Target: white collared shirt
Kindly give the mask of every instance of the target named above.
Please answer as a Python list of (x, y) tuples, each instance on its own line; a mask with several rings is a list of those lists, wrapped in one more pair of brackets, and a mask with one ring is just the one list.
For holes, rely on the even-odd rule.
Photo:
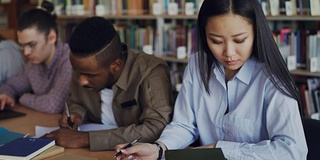
[[(173, 120), (164, 130), (158, 140), (162, 142), (170, 149), (181, 149), (186, 147), (199, 137), (202, 145), (215, 144), (217, 148), (221, 148), (226, 158), (231, 160), (236, 159), (270, 159), (274, 160), (291, 159), (306, 159), (307, 151), (307, 147), (301, 120), (297, 101), (283, 94), (278, 90), (264, 73), (262, 69), (262, 65), (257, 61), (250, 59), (245, 63), (234, 77), (226, 83), (223, 66), (215, 67), (212, 73), (209, 85), (211, 92), (209, 96), (206, 91), (201, 80), (196, 56), (192, 56), (184, 73), (183, 83), (175, 104)], [(227, 107), (229, 107), (229, 112), (225, 114)]]
[(106, 125), (115, 126), (114, 128), (118, 127), (115, 121), (115, 120), (112, 107), (113, 93), (114, 92), (110, 89), (104, 88), (106, 89), (104, 89), (100, 91), (101, 101), (102, 99), (101, 108), (101, 119), (102, 123)]

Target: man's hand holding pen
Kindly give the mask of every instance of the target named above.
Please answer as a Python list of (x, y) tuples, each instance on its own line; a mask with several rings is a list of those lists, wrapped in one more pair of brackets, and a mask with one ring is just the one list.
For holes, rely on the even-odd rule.
[(61, 119), (59, 121), (59, 126), (63, 128), (67, 128), (77, 130), (78, 126), (80, 125), (82, 121), (82, 117), (79, 114), (75, 113), (70, 113), (70, 119), (73, 124), (72, 126), (73, 127), (69, 126), (68, 121), (68, 116), (65, 114), (63, 114)]
[(68, 104), (65, 102), (65, 112), (67, 116), (67, 123), (69, 127), (73, 128), (73, 121), (71, 121), (70, 113)]
[(66, 102), (65, 105), (65, 114), (63, 114), (61, 119), (59, 121), (59, 126), (63, 128), (67, 128), (77, 130), (78, 126), (82, 123), (82, 118), (79, 114), (75, 113), (71, 113), (67, 104)]
[[(69, 114), (64, 113), (60, 119), (59, 122), (60, 129), (57, 130), (50, 133), (45, 134), (44, 137), (49, 138), (54, 138), (57, 145), (64, 146), (62, 147), (69, 148), (76, 148), (89, 147), (89, 133), (87, 132), (81, 132), (77, 130), (78, 126), (82, 123), (82, 118), (79, 114), (75, 113), (69, 112)], [(68, 122), (68, 117), (70, 121)], [(72, 124), (70, 122), (71, 120)]]

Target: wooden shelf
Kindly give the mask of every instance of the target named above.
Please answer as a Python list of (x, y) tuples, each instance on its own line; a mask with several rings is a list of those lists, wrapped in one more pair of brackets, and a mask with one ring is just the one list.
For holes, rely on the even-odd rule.
[[(147, 19), (153, 20), (157, 19), (158, 16), (152, 15), (103, 15), (105, 16), (100, 16), (102, 17), (110, 19), (122, 19), (126, 20), (130, 19), (135, 20), (149, 20)], [(58, 18), (58, 20), (68, 20), (83, 19), (88, 18), (96, 15), (59, 15)]]
[(266, 20), (279, 21), (318, 21), (320, 20), (320, 16), (316, 16), (304, 15), (297, 15), (291, 16), (281, 15), (279, 16), (269, 16), (265, 17), (268, 19)]
[[(147, 19), (155, 19), (159, 18), (170, 19), (192, 19), (196, 20), (197, 19), (197, 15), (186, 15), (182, 14), (178, 15), (165, 15), (167, 14), (161, 15), (143, 14), (141, 15), (105, 15), (101, 17), (103, 17), (113, 19), (139, 19), (137, 20), (142, 19), (140, 20)], [(318, 21), (320, 20), (320, 16), (299, 15), (291, 16), (281, 15), (279, 16), (266, 16), (267, 20), (278, 21)], [(94, 15), (60, 15), (59, 14), (58, 19), (63, 20), (84, 19), (92, 16), (96, 16)]]
[[(154, 20), (158, 18), (171, 19), (192, 19), (196, 20), (197, 19), (197, 15), (155, 15), (149, 14), (147, 15), (143, 14), (141, 15), (106, 15), (102, 16), (102, 17), (110, 19), (123, 19), (127, 20), (130, 19), (139, 20), (143, 20), (154, 19)], [(94, 16), (96, 15), (59, 15), (58, 18), (58, 20), (64, 20), (69, 21), (67, 20), (83, 19)]]
[[(314, 77), (320, 77), (320, 72), (311, 72), (307, 70), (299, 69), (295, 70), (293, 70), (289, 72), (293, 75), (303, 76)], [(161, 58), (168, 62), (181, 63), (187, 64), (188, 63), (188, 59), (178, 59), (174, 57), (166, 56), (161, 56), (163, 57), (159, 57)]]
[(165, 56), (161, 56), (163, 57), (159, 57), (161, 58), (168, 62), (181, 63), (186, 63), (184, 64), (188, 63), (188, 59), (178, 59), (174, 57)]
[(290, 71), (292, 75), (304, 76), (313, 77), (320, 77), (320, 72), (311, 72), (307, 70), (298, 69), (296, 70)]
[[(156, 15), (150, 14), (146, 15), (142, 14), (144, 15), (107, 15), (101, 16), (110, 19), (131, 20), (157, 20), (157, 24), (158, 23), (162, 21), (158, 21), (160, 18), (163, 22), (164, 19), (185, 19), (196, 20), (197, 18), (197, 14), (193, 15), (186, 15), (182, 14), (176, 15), (169, 15), (165, 14), (161, 15)], [(266, 16), (267, 20), (272, 21), (320, 21), (320, 16), (300, 15), (289, 16), (283, 15), (279, 15), (281, 16)], [(67, 22), (81, 20), (90, 17), (95, 15), (65, 15), (61, 15), (57, 17), (59, 21), (63, 21)], [(293, 75), (303, 76), (314, 77), (320, 77), (320, 72), (310, 72), (307, 70), (298, 69), (298, 70), (291, 71), (292, 76)], [(175, 57), (163, 56), (159, 57), (161, 58), (168, 62), (177, 63), (187, 64), (188, 63), (188, 59), (178, 59)], [(161, 27), (162, 23), (160, 23), (158, 27)]]
[(167, 19), (191, 19), (196, 20), (198, 15), (161, 15), (162, 18)]

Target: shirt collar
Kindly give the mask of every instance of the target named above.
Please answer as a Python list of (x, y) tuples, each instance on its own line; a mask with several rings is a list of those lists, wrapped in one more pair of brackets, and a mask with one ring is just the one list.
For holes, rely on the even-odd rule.
[[(249, 84), (254, 71), (257, 64), (257, 61), (252, 58), (249, 58), (240, 69), (233, 79), (236, 78), (237, 78), (244, 83)], [(214, 74), (218, 77), (223, 76), (223, 79), (225, 79), (224, 77), (224, 73), (225, 73), (223, 68), (224, 68), (222, 64), (220, 63), (219, 62), (219, 66), (214, 68)], [(219, 74), (220, 76), (217, 75)]]
[(249, 58), (246, 62), (241, 68), (238, 73), (237, 73), (235, 77), (237, 78), (244, 83), (249, 84), (252, 76), (254, 72), (257, 62), (253, 59)]
[(130, 71), (133, 69), (131, 68), (134, 61), (134, 59), (133, 55), (128, 52), (128, 56), (126, 62), (125, 60), (125, 65), (123, 70), (120, 76), (115, 85), (116, 86), (117, 86), (123, 90), (125, 90), (126, 92), (128, 85)]

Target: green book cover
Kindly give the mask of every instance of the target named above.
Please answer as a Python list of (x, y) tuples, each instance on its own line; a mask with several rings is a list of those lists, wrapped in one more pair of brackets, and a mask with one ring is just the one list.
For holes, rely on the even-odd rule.
[(24, 134), (10, 131), (3, 127), (0, 127), (0, 146), (1, 146), (9, 142), (18, 138), (26, 136)]

